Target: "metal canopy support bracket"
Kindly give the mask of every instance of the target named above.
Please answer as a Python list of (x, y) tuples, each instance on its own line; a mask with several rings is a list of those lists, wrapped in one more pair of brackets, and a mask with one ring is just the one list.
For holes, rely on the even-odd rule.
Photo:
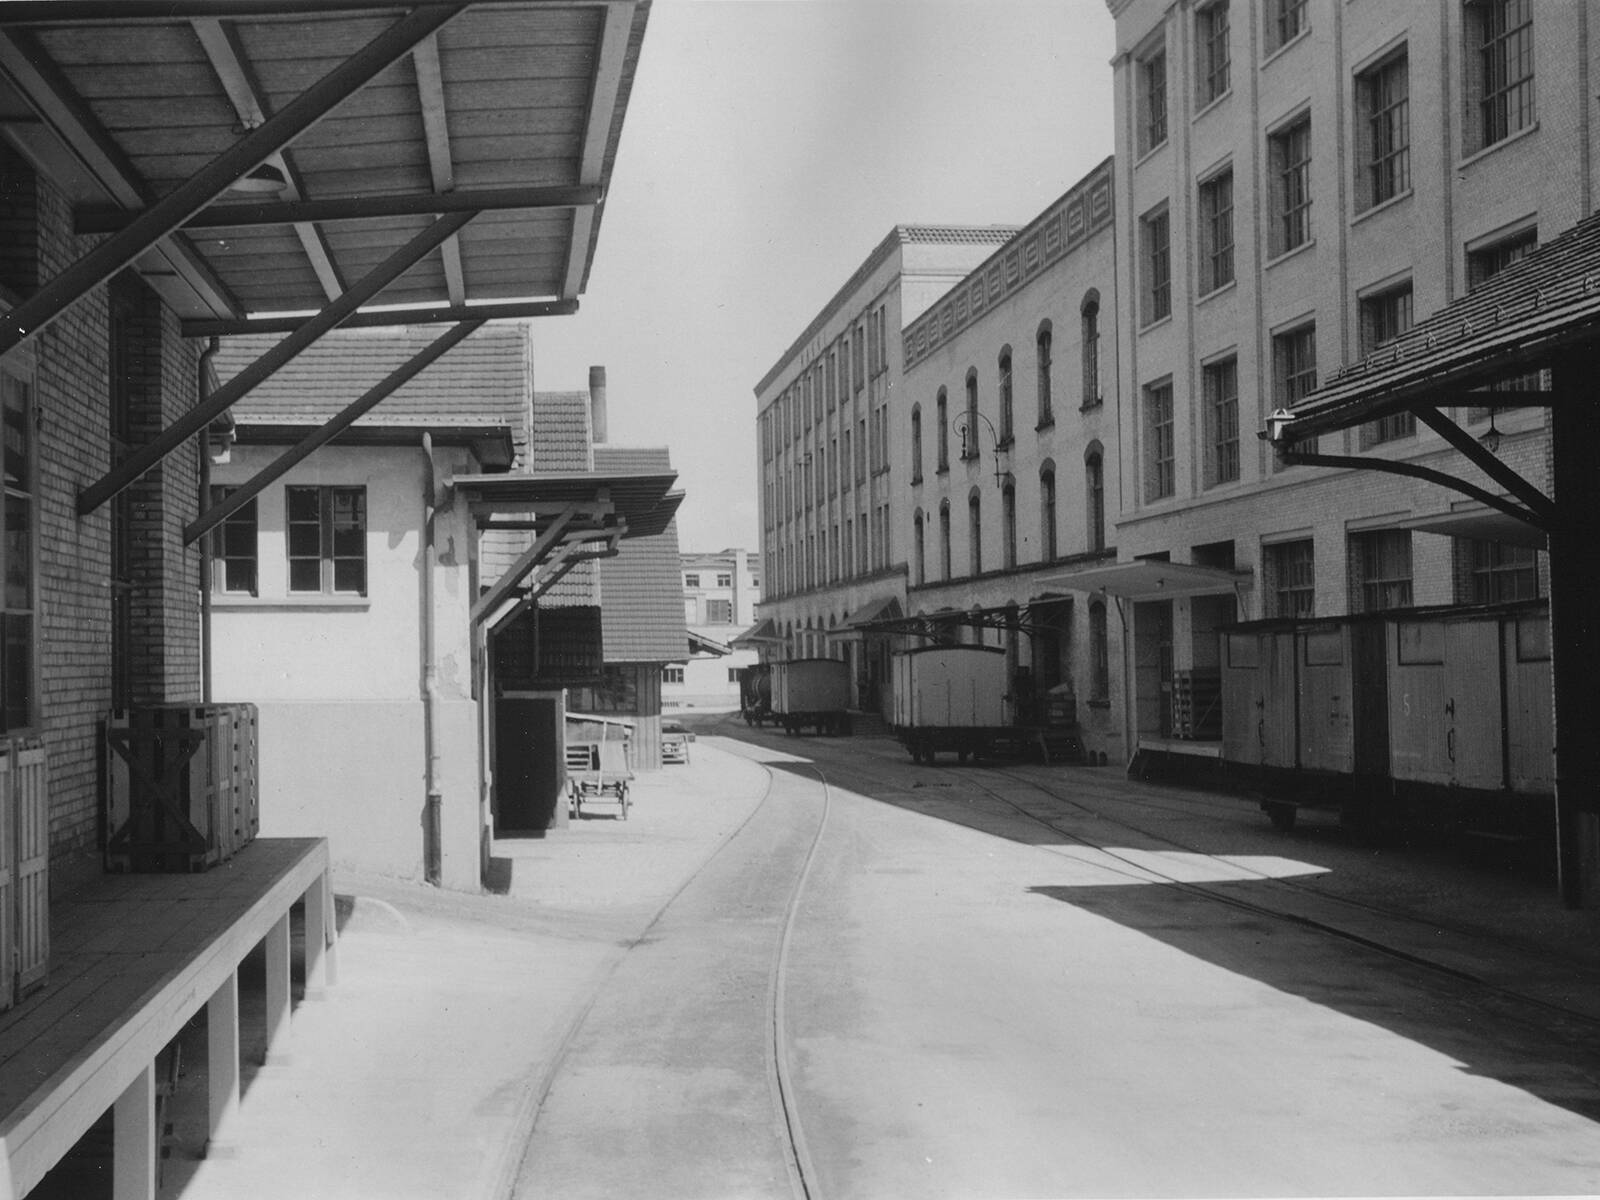
[(206, 426), (232, 404), (278, 370), (326, 332), (343, 323), (355, 311), (471, 219), (472, 214), (455, 214), (439, 219), (374, 268), (362, 281), (308, 320), (302, 321), (295, 331), (164, 430), (154, 440), (136, 449), (127, 460), (80, 494), (77, 507), (80, 516), (88, 514), (128, 486), (179, 445)]
[[(358, 313), (338, 323), (342, 329), (353, 329), (505, 319), (525, 319), (539, 317), (572, 315), (578, 311), (577, 301), (519, 301), (513, 302), (397, 309), (374, 312)], [(212, 320), (186, 320), (181, 323), (181, 331), (184, 337), (230, 336), (248, 334), (292, 333), (303, 326), (307, 318), (303, 316), (289, 316), (222, 321)]]
[(184, 545), (191, 544), (253, 499), (269, 485), (333, 438), (480, 327), (483, 322), (464, 322), (451, 328), (316, 430), (264, 468), (217, 505), (210, 507), (184, 529)]
[(410, 11), (266, 121), (146, 210), (122, 230), (104, 240), (0, 319), (0, 356), (9, 351), (62, 314), (75, 301), (144, 253), (272, 154), (280, 150), (343, 101), (467, 7), (461, 4), (448, 7), (421, 6)]
[(491, 628), (498, 630), (515, 619), (534, 604), (580, 563), (612, 557), (618, 553), (619, 531), (613, 530), (603, 534), (606, 545), (604, 549), (585, 551), (580, 548), (595, 540), (597, 536), (594, 531), (586, 531), (563, 543), (560, 549), (544, 565), (547, 569), (541, 572), (535, 582), (514, 606), (487, 623)]
[(579, 515), (580, 507), (572, 504), (557, 516), (551, 525), (473, 605), (470, 613), (471, 623), (478, 624), (508, 596), (561, 539), (567, 528)]
[(1519, 520), (1548, 532), (1554, 519), (1533, 511), (1513, 501), (1466, 482), (1444, 472), (1403, 461), (1368, 457), (1299, 452), (1282, 447), (1279, 451), (1282, 461), (1286, 464), (1369, 470), (1421, 479), (1460, 492)]
[(1435, 432), (1519, 500), (1538, 518), (1545, 529), (1554, 522), (1556, 514), (1555, 503), (1464, 430), (1440, 410), (1420, 405), (1413, 410), (1417, 418)]

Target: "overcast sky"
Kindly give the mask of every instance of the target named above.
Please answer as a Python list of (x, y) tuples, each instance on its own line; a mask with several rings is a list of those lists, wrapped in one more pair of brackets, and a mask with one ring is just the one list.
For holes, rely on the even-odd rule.
[(1024, 224), (1111, 152), (1112, 21), (1104, 0), (654, 0), (588, 288), (578, 315), (535, 325), (535, 380), (539, 390), (582, 390), (592, 363), (607, 366), (611, 441), (668, 447), (688, 495), (678, 521), (684, 550), (758, 547), (754, 386), (896, 223)]

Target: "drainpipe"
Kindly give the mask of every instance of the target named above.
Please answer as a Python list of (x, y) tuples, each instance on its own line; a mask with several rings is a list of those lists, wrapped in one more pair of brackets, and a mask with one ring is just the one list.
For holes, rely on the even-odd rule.
[[(200, 667), (203, 704), (210, 704), (213, 699), (212, 676), (212, 537), (208, 535), (200, 539)], [(202, 428), (196, 435), (199, 456), (198, 485), (198, 511), (203, 512), (210, 505), (211, 465), (208, 428)], [(209, 383), (211, 362), (220, 349), (220, 337), (213, 335), (199, 357), (198, 367), (197, 396), (203, 402), (210, 392)]]
[(425, 881), (438, 887), (442, 880), (442, 796), (439, 788), (440, 766), (435, 729), (435, 709), (438, 692), (438, 677), (434, 649), (434, 626), (435, 620), (433, 591), (437, 555), (434, 526), (436, 510), (436, 475), (431, 434), (424, 431), (422, 438), (425, 468), (421, 611), (420, 615), (423, 694), (425, 773), (424, 853)]

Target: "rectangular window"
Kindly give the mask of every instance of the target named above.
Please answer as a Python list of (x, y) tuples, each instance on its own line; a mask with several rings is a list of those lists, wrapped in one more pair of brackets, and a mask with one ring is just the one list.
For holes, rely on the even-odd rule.
[(707, 624), (731, 624), (733, 619), (732, 601), (723, 599), (707, 599), (705, 607)]
[(1476, 52), (1469, 72), (1475, 67), (1475, 78), (1469, 74), (1477, 108), (1475, 127), (1477, 142), (1468, 149), (1488, 147), (1532, 125), (1536, 118), (1534, 85), (1533, 0), (1477, 0), (1467, 4), (1464, 12), (1470, 44)]
[(1234, 281), (1233, 190), (1233, 174), (1229, 169), (1203, 182), (1199, 189), (1201, 255), (1200, 260), (1200, 289), (1202, 294), (1213, 291)]
[(1404, 50), (1358, 77), (1356, 91), (1358, 108), (1356, 132), (1361, 173), (1357, 183), (1357, 210), (1380, 204), (1408, 191), (1411, 186), (1409, 151), (1409, 95), (1408, 58)]
[(1237, 361), (1230, 359), (1203, 367), (1203, 382), (1208, 452), (1208, 483), (1215, 484), (1236, 481), (1240, 474), (1240, 457)]
[[(258, 592), (257, 501), (253, 498), (221, 521), (211, 532), (212, 576), (212, 590), (219, 593), (255, 596)], [(238, 488), (214, 485), (210, 491), (210, 503), (214, 507), (236, 492)]]
[(1537, 553), (1533, 548), (1486, 540), (1456, 539), (1458, 600), (1464, 603), (1494, 603), (1533, 599), (1539, 596)]
[(1172, 496), (1175, 491), (1175, 455), (1173, 397), (1172, 386), (1169, 382), (1145, 387), (1146, 433), (1146, 480), (1145, 497), (1148, 502)]
[(1199, 89), (1199, 104), (1203, 107), (1225, 94), (1230, 86), (1229, 8), (1227, 0), (1217, 0), (1198, 11), (1196, 15), (1197, 73)]
[(0, 544), (0, 578), (3, 582), (3, 606), (0, 610), (0, 728), (12, 732), (36, 723), (35, 620), (36, 583), (34, 555), (37, 484), (36, 479), (32, 384), (0, 370), (0, 430), (4, 430), (0, 461), (3, 465), (3, 488), (0, 492), (0, 508), (3, 512), (4, 537)]
[(1276, 257), (1309, 242), (1311, 235), (1310, 211), (1312, 202), (1310, 170), (1311, 158), (1311, 120), (1307, 117), (1269, 137), (1269, 167), (1271, 172), (1272, 212), (1270, 253)]
[(684, 667), (679, 665), (664, 666), (662, 672), (662, 683), (670, 685), (680, 685), (684, 683)]
[[(1537, 227), (1531, 226), (1497, 242), (1469, 252), (1467, 257), (1468, 290), (1476, 290), (1508, 267), (1524, 258), (1538, 247)], [(1537, 390), (1548, 386), (1542, 372), (1536, 371), (1500, 381), (1488, 387), (1486, 391), (1509, 390)], [(1467, 409), (1468, 422), (1487, 420), (1498, 410), (1492, 406), (1472, 406)]]
[(1264, 570), (1268, 597), (1272, 606), (1269, 616), (1293, 618), (1311, 617), (1314, 613), (1315, 582), (1313, 540), (1306, 539), (1264, 546)]
[(684, 577), (685, 587), (696, 588), (700, 587), (700, 577), (698, 573), (686, 573)]
[(1266, 27), (1267, 49), (1270, 53), (1300, 35), (1306, 28), (1306, 0), (1267, 0)]
[(1274, 380), (1274, 397), (1276, 406), (1290, 407), (1316, 388), (1316, 346), (1314, 325), (1307, 325), (1297, 329), (1276, 335), (1273, 340)]
[(1370, 612), (1410, 606), (1412, 602), (1412, 552), (1410, 531), (1404, 530), (1380, 530), (1350, 534), (1350, 563), (1353, 576), (1351, 602), (1352, 612)]
[(716, 576), (716, 586), (722, 588), (733, 587), (733, 578), (731, 573), (718, 573)]
[[(1360, 300), (1360, 335), (1363, 355), (1367, 357), (1409, 330), (1413, 321), (1413, 299), (1412, 286), (1409, 282), (1404, 285)], [(1400, 411), (1364, 424), (1361, 428), (1360, 443), (1365, 447), (1414, 435), (1416, 431), (1415, 415), (1408, 411)]]
[(1164, 143), (1167, 139), (1166, 54), (1163, 46), (1142, 58), (1137, 65), (1139, 84), (1140, 123), (1139, 128), (1140, 138), (1139, 153), (1144, 153)]
[(315, 487), (293, 486), (286, 488), (286, 517), (290, 593), (366, 595), (366, 499), (364, 487)]
[(1143, 324), (1147, 325), (1171, 315), (1171, 284), (1169, 218), (1168, 211), (1164, 208), (1143, 218), (1141, 222), (1142, 310)]

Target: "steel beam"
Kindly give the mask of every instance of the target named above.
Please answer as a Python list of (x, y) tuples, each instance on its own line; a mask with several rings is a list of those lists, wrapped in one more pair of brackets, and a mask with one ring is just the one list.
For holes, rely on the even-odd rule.
[[(399, 195), (261, 202), (231, 202), (205, 208), (184, 221), (183, 229), (234, 229), (308, 222), (352, 221), (467, 211), (478, 212), (574, 208), (597, 204), (603, 195), (599, 185), (576, 185), (467, 190), (443, 194), (418, 193)], [(113, 232), (126, 227), (138, 214), (102, 207), (84, 207), (74, 211), (74, 233), (85, 234)]]
[(1547, 529), (1556, 519), (1556, 506), (1552, 500), (1438, 409), (1418, 405), (1413, 410), (1418, 420), (1440, 435), (1471, 462), (1525, 505), (1529, 511), (1539, 516)]
[(440, 219), (387, 258), (354, 287), (308, 320), (303, 320), (295, 331), (177, 420), (152, 441), (137, 448), (126, 460), (80, 494), (77, 507), (80, 516), (91, 512), (133, 482), (189, 437), (200, 431), (242, 396), (266, 379), (327, 332), (345, 321), (350, 315), (471, 219), (471, 214), (454, 214)]
[(1549, 519), (1511, 500), (1470, 484), (1444, 472), (1409, 462), (1372, 457), (1303, 453), (1284, 448), (1279, 451), (1281, 460), (1288, 465), (1304, 465), (1374, 471), (1424, 480), (1464, 494), (1547, 533), (1551, 532), (1552, 524)]
[(313, 432), (261, 470), (224, 500), (208, 509), (184, 528), (183, 543), (189, 545), (218, 525), (317, 449), (337, 436), (363, 415), (480, 327), (482, 321), (458, 323)]
[[(256, 19), (334, 13), (393, 12), (397, 5), (393, 0), (110, 0), (5, 0), (0, 5), (0, 26), (39, 24), (101, 25), (112, 22), (169, 22), (174, 19), (205, 17)], [(634, 7), (640, 0), (516, 0), (525, 6), (565, 9), (580, 7)], [(412, 10), (459, 6), (462, 0), (405, 0), (405, 7)]]
[[(603, 176), (605, 155), (615, 115), (632, 27), (633, 12), (630, 8), (614, 7), (606, 13), (598, 52), (579, 170), (579, 182), (597, 184)], [(574, 214), (561, 295), (566, 298), (576, 297), (584, 287), (589, 267), (589, 248), (592, 241), (597, 210), (580, 208)]]
[(552, 524), (472, 606), (470, 617), (473, 624), (481, 622), (486, 615), (494, 610), (538, 564), (562, 538), (566, 530), (578, 516), (581, 506), (573, 505), (568, 507), (555, 518)]
[[(411, 309), (406, 308), (358, 313), (339, 323), (341, 328), (351, 329), (446, 323), (479, 320), (512, 319), (570, 315), (578, 311), (578, 301), (516, 301), (469, 305), (456, 307), (446, 305)], [(305, 324), (306, 316), (269, 317), (228, 321), (201, 319), (181, 322), (181, 333), (186, 337), (228, 336), (261, 333), (291, 333)]]
[(71, 304), (137, 258), (268, 157), (308, 129), (337, 105), (404, 55), (420, 40), (439, 29), (467, 5), (414, 8), (269, 119), (142, 213), (124, 229), (108, 237), (0, 319), (0, 354), (6, 353), (55, 319)]

